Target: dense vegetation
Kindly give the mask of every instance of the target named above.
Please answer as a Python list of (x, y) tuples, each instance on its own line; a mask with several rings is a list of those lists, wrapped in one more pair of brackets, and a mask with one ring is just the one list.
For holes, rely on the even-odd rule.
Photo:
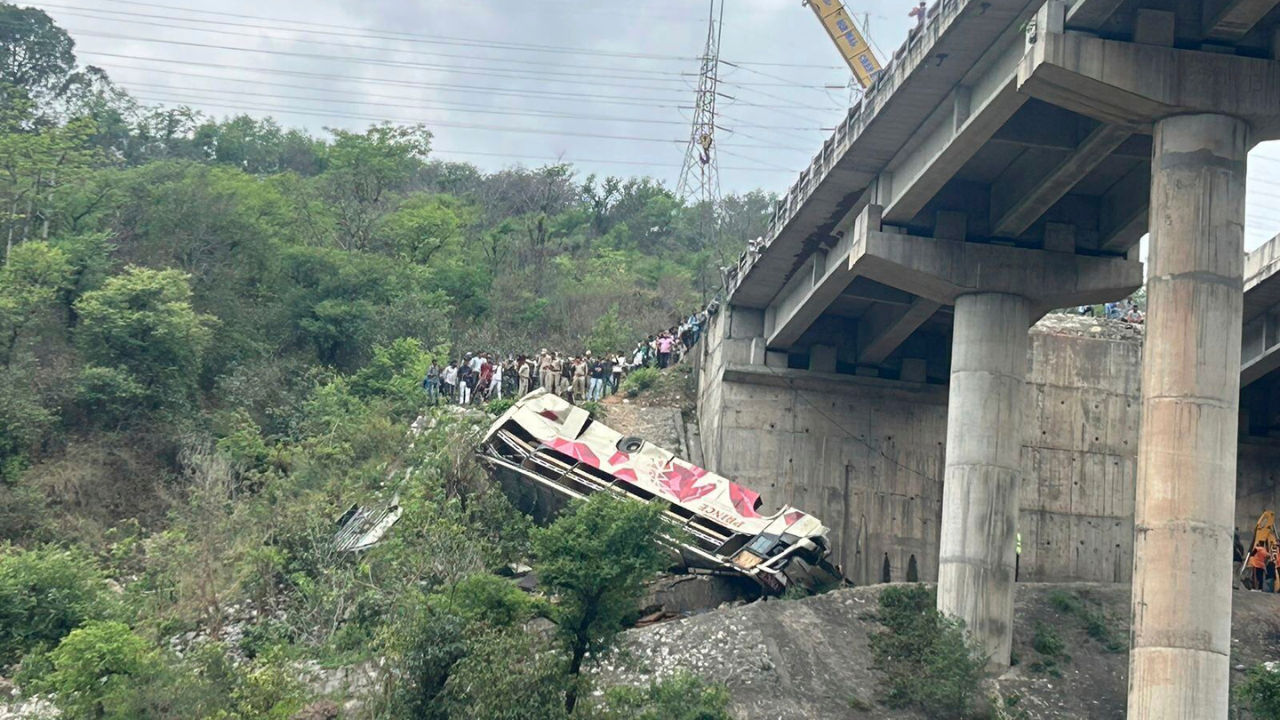
[[(478, 421), (443, 416), (412, 444), (406, 429), (422, 408), (418, 383), (427, 364), (464, 348), (506, 352), (628, 343), (706, 298), (720, 282), (717, 268), (760, 231), (770, 199), (761, 193), (729, 198), (716, 210), (723, 230), (715, 241), (697, 232), (699, 212), (650, 179), (582, 176), (569, 164), (485, 173), (470, 165), (432, 159), (430, 128), (381, 125), (317, 137), (251, 117), (207, 118), (189, 110), (142, 107), (95, 68), (78, 66), (71, 39), (40, 11), (0, 4), (0, 367), (0, 661), (30, 690), (51, 693), (70, 718), (289, 718), (306, 699), (300, 661), (335, 667), (386, 657), (366, 711), (381, 717), (560, 717), (612, 712), (611, 717), (721, 717), (726, 697), (688, 678), (574, 707), (587, 681), (577, 674), (586, 658), (607, 650), (652, 559), (637, 547), (653, 518), (624, 508), (588, 507), (537, 533), (488, 484), (471, 456)], [(351, 504), (386, 501), (395, 493), (406, 512), (390, 539), (364, 556), (333, 550), (334, 519)], [(489, 573), (519, 559), (533, 561), (558, 599), (552, 606), (535, 604)], [(631, 555), (584, 559), (563, 533), (626, 538)], [(523, 630), (538, 615), (560, 629), (545, 638)]]
[(979, 704), (987, 659), (980, 645), (966, 632), (962, 621), (942, 615), (936, 608), (936, 589), (923, 585), (887, 586), (879, 597), (878, 620), (886, 629), (871, 638), (871, 649), (875, 667), (881, 674), (880, 702), (891, 708), (918, 708), (931, 718), (968, 718)]

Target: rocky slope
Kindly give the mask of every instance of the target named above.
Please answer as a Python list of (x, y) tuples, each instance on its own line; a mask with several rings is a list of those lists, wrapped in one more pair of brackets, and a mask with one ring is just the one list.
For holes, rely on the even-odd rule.
[[(683, 669), (730, 686), (733, 713), (744, 720), (776, 720), (902, 718), (925, 719), (921, 713), (888, 709), (874, 704), (878, 679), (872, 665), (867, 639), (881, 628), (875, 617), (878, 595), (886, 585), (842, 590), (800, 600), (759, 602), (627, 632), (626, 651), (601, 670), (610, 682), (637, 684)], [(992, 691), (1005, 698), (1016, 698), (1009, 715), (1016, 718), (1069, 720), (1120, 719), (1125, 715), (1129, 597), (1128, 585), (1092, 584), (1019, 584), (1017, 594), (1014, 653), (1018, 664), (993, 682)], [(1280, 659), (1280, 596), (1238, 591), (1234, 599), (1233, 679), (1243, 678), (1243, 669), (1261, 662)], [(1032, 639), (1046, 627), (1064, 642), (1064, 654), (1049, 659), (1032, 648)], [(1094, 614), (1092, 629), (1082, 609)]]

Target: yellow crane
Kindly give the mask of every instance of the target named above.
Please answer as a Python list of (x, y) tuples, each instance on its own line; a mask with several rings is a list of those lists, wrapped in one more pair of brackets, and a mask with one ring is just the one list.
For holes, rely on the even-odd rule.
[(804, 4), (810, 7), (821, 22), (863, 89), (868, 88), (874, 77), (882, 67), (863, 35), (856, 26), (840, 0), (804, 0)]

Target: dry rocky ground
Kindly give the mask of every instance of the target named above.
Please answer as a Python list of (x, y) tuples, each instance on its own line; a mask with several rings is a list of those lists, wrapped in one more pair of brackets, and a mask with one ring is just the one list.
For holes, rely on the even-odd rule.
[[(626, 633), (624, 654), (614, 658), (601, 670), (608, 683), (642, 684), (681, 669), (729, 685), (733, 711), (741, 720), (777, 720), (902, 718), (923, 720), (928, 716), (912, 710), (892, 710), (875, 704), (879, 676), (873, 668), (867, 639), (882, 628), (874, 617), (883, 585), (840, 590), (802, 600), (771, 600), (715, 611)], [(1095, 720), (1124, 718), (1125, 709), (1130, 586), (1121, 584), (1018, 584), (1014, 652), (1018, 664), (993, 682), (991, 692), (1012, 700), (1007, 717), (1024, 719)], [(1237, 591), (1234, 598), (1233, 681), (1243, 678), (1243, 669), (1265, 661), (1280, 659), (1280, 596)], [(1037, 632), (1053, 632), (1063, 643), (1064, 652), (1056, 658), (1046, 658), (1031, 646)], [(1095, 639), (1080, 608), (1101, 614), (1103, 628), (1094, 633), (1112, 641)]]

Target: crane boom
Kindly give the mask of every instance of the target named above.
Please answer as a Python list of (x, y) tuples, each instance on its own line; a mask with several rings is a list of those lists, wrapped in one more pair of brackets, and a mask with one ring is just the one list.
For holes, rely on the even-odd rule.
[(869, 86), (876, 73), (881, 70), (881, 66), (864, 37), (852, 20), (840, 0), (805, 0), (805, 4), (809, 6), (822, 23), (861, 86), (865, 89)]

